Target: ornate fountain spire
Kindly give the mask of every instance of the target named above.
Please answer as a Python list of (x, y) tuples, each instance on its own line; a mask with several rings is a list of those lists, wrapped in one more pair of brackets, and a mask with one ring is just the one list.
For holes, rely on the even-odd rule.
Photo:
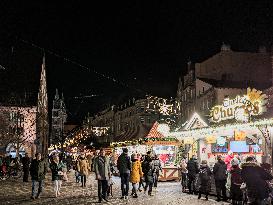
[(37, 125), (36, 134), (37, 132), (36, 141), (37, 146), (38, 144), (38, 149), (37, 151), (42, 153), (43, 154), (47, 154), (48, 152), (48, 139), (49, 131), (48, 112), (48, 102), (47, 89), (46, 76), (45, 59), (45, 55), (44, 53), (43, 60), (41, 74), (40, 80), (40, 84), (38, 96), (37, 115)]

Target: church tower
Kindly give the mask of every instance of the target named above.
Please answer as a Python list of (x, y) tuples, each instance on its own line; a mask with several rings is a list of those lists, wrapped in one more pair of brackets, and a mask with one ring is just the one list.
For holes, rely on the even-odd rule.
[(64, 140), (64, 135), (63, 137), (64, 131), (64, 125), (67, 119), (66, 109), (64, 101), (64, 98), (63, 93), (61, 97), (60, 97), (57, 89), (56, 88), (56, 93), (53, 101), (52, 118), (52, 126), (51, 135), (50, 144), (55, 145), (59, 143), (61, 143), (62, 144)]

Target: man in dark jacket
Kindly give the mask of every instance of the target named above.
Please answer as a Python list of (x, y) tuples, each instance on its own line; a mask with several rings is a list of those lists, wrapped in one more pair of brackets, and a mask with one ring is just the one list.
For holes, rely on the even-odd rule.
[(217, 201), (221, 201), (221, 193), (222, 191), (222, 196), (224, 201), (228, 200), (227, 199), (226, 192), (227, 172), (227, 166), (224, 161), (223, 161), (221, 156), (218, 156), (217, 159), (218, 160), (214, 166), (213, 168), (213, 172), (214, 176), (216, 189), (217, 195)]
[(131, 163), (130, 158), (128, 155), (128, 149), (124, 147), (123, 152), (119, 157), (117, 163), (117, 167), (119, 171), (121, 179), (121, 185), (122, 195), (121, 199), (126, 199), (128, 198), (129, 186), (130, 173), (131, 167)]
[(152, 196), (153, 179), (153, 175), (155, 171), (154, 164), (152, 159), (150, 155), (151, 154), (150, 151), (148, 151), (144, 161), (143, 160), (142, 166), (142, 170), (144, 174), (145, 181), (146, 183), (144, 188), (144, 192), (146, 192), (148, 188), (148, 194), (150, 196)]
[(162, 171), (161, 162), (159, 158), (159, 155), (155, 155), (155, 158), (153, 159), (154, 171), (153, 181), (155, 189), (157, 189), (157, 185), (159, 176), (159, 172)]
[(197, 160), (195, 155), (193, 155), (193, 157), (189, 160), (187, 164), (188, 174), (187, 173), (188, 179), (188, 184), (189, 194), (193, 194), (193, 192), (196, 193), (196, 189), (195, 184), (196, 177), (199, 171)]
[(259, 166), (257, 164), (254, 157), (247, 157), (246, 162), (241, 165), (242, 167), (241, 175), (244, 182), (246, 183), (247, 193), (249, 204), (258, 205), (265, 204), (269, 204), (269, 202), (267, 202), (269, 196), (270, 190), (269, 186), (267, 182), (268, 179), (268, 181), (273, 179), (272, 175)]
[[(36, 157), (32, 162), (30, 168), (30, 173), (32, 180), (32, 195), (31, 197), (32, 199), (39, 198), (40, 195), (43, 190), (45, 176), (47, 171), (47, 163), (45, 159), (42, 159), (41, 155), (40, 153), (36, 153), (35, 157)], [(37, 184), (38, 186), (38, 193), (37, 190)]]
[(28, 182), (29, 175), (30, 163), (30, 158), (29, 158), (27, 153), (26, 152), (25, 157), (22, 158), (23, 172), (24, 173), (23, 178), (23, 182)]

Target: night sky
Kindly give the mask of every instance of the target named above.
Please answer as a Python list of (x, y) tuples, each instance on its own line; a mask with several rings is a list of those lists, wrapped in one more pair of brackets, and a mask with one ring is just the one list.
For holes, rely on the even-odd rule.
[[(264, 1), (253, 1), (253, 4), (248, 1), (194, 1), (188, 5), (182, 1), (137, 1), (88, 1), (89, 5), (79, 1), (72, 1), (48, 3), (19, 1), (0, 1), (0, 62), (6, 69), (0, 70), (1, 92), (6, 93), (16, 92), (21, 93), (26, 91), (32, 94), (33, 100), (37, 96), (43, 51), (30, 43), (45, 49), (50, 105), (56, 88), (63, 92), (69, 115), (69, 120), (79, 122), (88, 112), (93, 113), (99, 111), (112, 104), (125, 102), (132, 97), (138, 98), (150, 94), (166, 97), (175, 97), (179, 75), (183, 76), (186, 71), (186, 64), (189, 58), (193, 62), (199, 62), (217, 53), (223, 42), (230, 44), (233, 50), (241, 50), (256, 51), (259, 45), (271, 46), (272, 40), (273, 13), (272, 4)], [(66, 59), (77, 62), (88, 69), (72, 63)]]

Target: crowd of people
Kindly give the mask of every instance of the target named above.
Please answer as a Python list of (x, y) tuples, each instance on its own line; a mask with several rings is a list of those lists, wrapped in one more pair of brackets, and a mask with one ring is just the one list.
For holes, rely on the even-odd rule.
[(122, 153), (115, 162), (112, 156), (107, 156), (104, 149), (97, 150), (95, 153), (87, 154), (82, 153), (76, 158), (62, 154), (55, 153), (49, 156), (42, 156), (41, 153), (36, 153), (34, 159), (30, 158), (26, 153), (24, 157), (14, 158), (9, 157), (0, 158), (0, 165), (1, 171), (7, 169), (4, 167), (17, 166), (21, 166), (23, 171), (23, 182), (29, 182), (30, 177), (32, 184), (31, 199), (39, 199), (44, 188), (46, 174), (50, 171), (52, 178), (52, 183), (55, 197), (59, 197), (61, 194), (62, 182), (68, 180), (67, 173), (73, 170), (75, 173), (75, 183), (81, 183), (82, 188), (86, 187), (87, 178), (93, 171), (98, 184), (98, 196), (99, 202), (108, 201), (112, 191), (113, 180), (112, 179), (113, 174), (116, 174), (117, 170), (121, 180), (121, 199), (128, 199), (129, 191), (129, 183), (133, 184), (132, 185), (131, 195), (134, 199), (138, 197), (138, 193), (144, 190), (145, 194), (148, 190), (148, 195), (152, 196), (153, 187), (156, 191), (159, 174), (162, 169), (160, 161), (157, 155), (153, 155), (151, 152), (147, 152), (147, 155), (143, 156), (139, 154), (128, 155), (128, 149), (124, 148)]
[(236, 156), (230, 151), (225, 158), (219, 155), (216, 162), (213, 167), (209, 167), (207, 160), (202, 160), (199, 166), (196, 156), (194, 156), (188, 161), (183, 158), (180, 163), (182, 191), (191, 194), (197, 194), (199, 200), (204, 195), (207, 201), (211, 190), (213, 182), (216, 189), (217, 201), (228, 201), (227, 193), (228, 194), (232, 204), (237, 205), (247, 204), (264, 205), (271, 204), (271, 197), (272, 187), (270, 182), (273, 178), (271, 174), (271, 166), (265, 163), (259, 164), (254, 156), (248, 156), (243, 160)]
[[(159, 156), (148, 151), (146, 155), (134, 154), (129, 156), (127, 147), (125, 148), (116, 161), (113, 156), (106, 155), (105, 150), (101, 149), (93, 153), (86, 155), (84, 153), (75, 158), (56, 153), (50, 156), (44, 157), (39, 153), (36, 153), (35, 158), (31, 159), (27, 154), (23, 157), (13, 159), (9, 156), (4, 158), (0, 156), (0, 169), (2, 174), (10, 167), (22, 166), (23, 173), (23, 182), (28, 182), (30, 174), (32, 185), (31, 199), (38, 199), (43, 191), (46, 174), (50, 170), (52, 177), (52, 183), (55, 197), (61, 196), (62, 181), (68, 181), (67, 173), (73, 170), (75, 171), (75, 183), (81, 183), (82, 188), (86, 187), (87, 179), (91, 172), (94, 172), (97, 183), (98, 196), (99, 202), (108, 201), (111, 194), (112, 196), (112, 187), (113, 183), (112, 176), (117, 173), (116, 168), (117, 168), (121, 181), (121, 199), (128, 199), (130, 190), (129, 184), (132, 184), (131, 196), (138, 199), (138, 194), (143, 191), (150, 196), (157, 191), (158, 179), (162, 168)], [(226, 201), (230, 198), (232, 204), (238, 205), (247, 203), (250, 204), (264, 205), (271, 204), (271, 198), (273, 195), (271, 183), (270, 183), (273, 178), (271, 174), (271, 166), (265, 163), (259, 164), (254, 156), (248, 156), (244, 160), (230, 152), (225, 157), (217, 156), (217, 162), (211, 167), (205, 159), (198, 163), (198, 159), (195, 155), (190, 159), (182, 158), (180, 165), (182, 192), (198, 195), (199, 200), (203, 195), (207, 201), (212, 190), (213, 184), (215, 184), (217, 201)]]

